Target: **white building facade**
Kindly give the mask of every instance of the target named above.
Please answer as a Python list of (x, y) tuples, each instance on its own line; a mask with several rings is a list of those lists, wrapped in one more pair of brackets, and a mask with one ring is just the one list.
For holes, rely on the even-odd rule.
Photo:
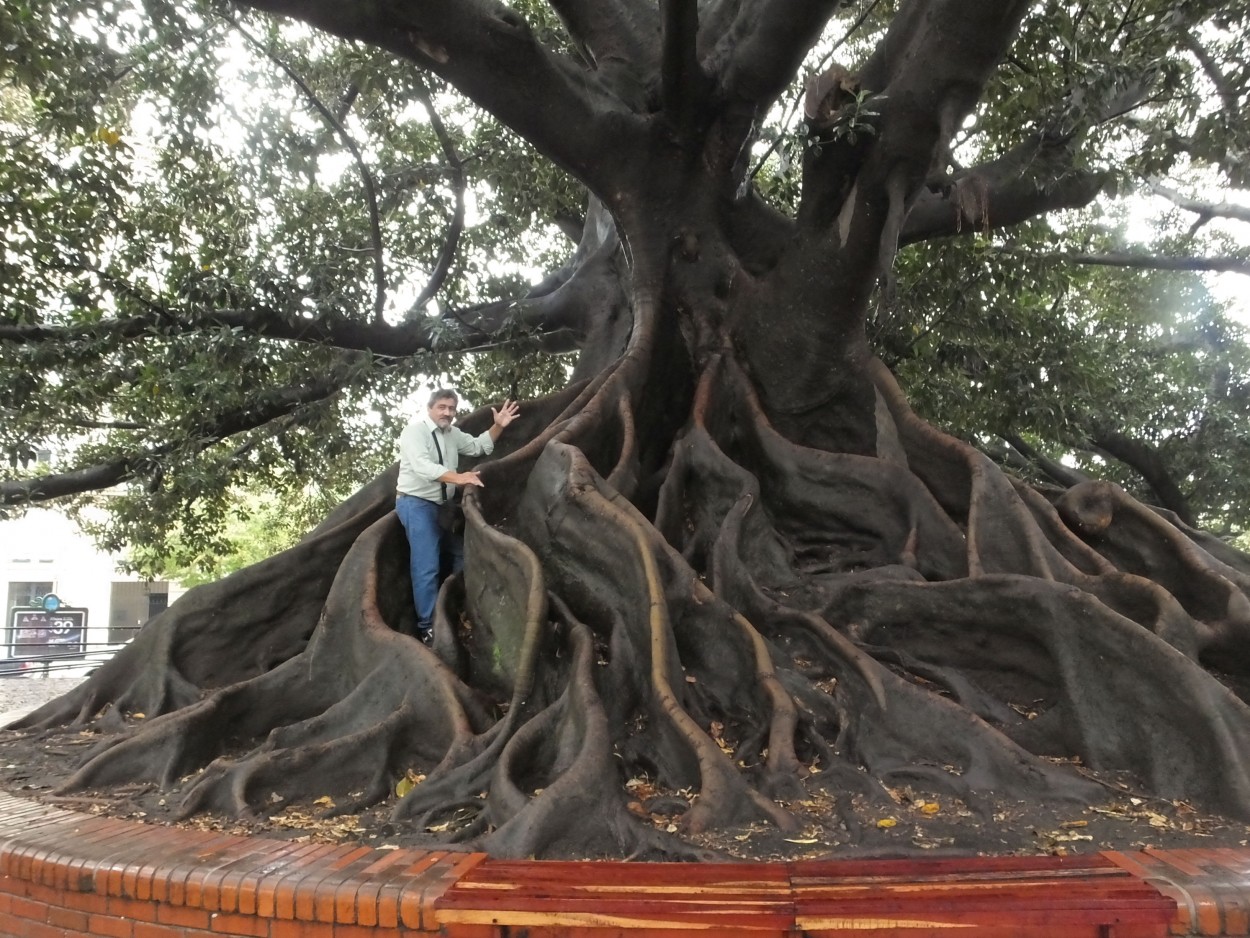
[(5, 617), (0, 642), (0, 675), (66, 674), (97, 663), (115, 647), (129, 640), (148, 619), (159, 612), (184, 591), (168, 581), (149, 581), (119, 572), (117, 558), (100, 552), (73, 521), (54, 511), (32, 509), (20, 518), (0, 522), (0, 597), (4, 602)]

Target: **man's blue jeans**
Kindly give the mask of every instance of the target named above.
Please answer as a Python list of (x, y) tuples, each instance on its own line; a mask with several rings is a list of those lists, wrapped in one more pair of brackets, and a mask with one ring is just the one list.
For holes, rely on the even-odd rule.
[(438, 591), (442, 555), (444, 551), (450, 554), (453, 572), (460, 572), (464, 565), (462, 537), (442, 530), (438, 523), (438, 504), (411, 495), (399, 494), (396, 503), (396, 512), (407, 534), (410, 550), (410, 567), (414, 604), (417, 614), (419, 630), (430, 629)]

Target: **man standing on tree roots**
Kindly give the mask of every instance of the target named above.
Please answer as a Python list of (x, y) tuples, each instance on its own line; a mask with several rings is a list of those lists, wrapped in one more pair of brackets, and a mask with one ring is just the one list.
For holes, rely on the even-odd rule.
[(458, 486), (483, 486), (479, 472), (457, 472), (460, 455), (473, 456), (489, 455), (501, 433), (519, 414), (518, 405), (509, 399), (497, 410), (492, 409), (494, 421), (490, 429), (475, 438), (453, 426), (458, 400), (455, 391), (443, 388), (432, 393), (425, 416), (408, 423), (399, 437), (400, 465), (397, 487), (396, 512), (406, 531), (410, 547), (410, 567), (414, 600), (418, 621), (418, 638), (428, 646), (432, 640), (432, 619), (438, 590), (441, 554), (445, 547), (451, 554), (453, 573), (463, 569), (463, 538), (461, 532), (445, 522), (440, 524), (440, 514)]

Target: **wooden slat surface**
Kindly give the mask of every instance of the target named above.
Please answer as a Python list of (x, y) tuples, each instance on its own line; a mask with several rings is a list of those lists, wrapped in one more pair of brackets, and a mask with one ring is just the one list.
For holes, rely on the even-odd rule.
[(1166, 934), (1176, 905), (1107, 859), (1094, 857), (1020, 857), (816, 862), (781, 864), (709, 864), (529, 863), (486, 860), (455, 883), (435, 903), (434, 920), (445, 926), (476, 925), (526, 927), (541, 935), (581, 934), (585, 928), (607, 928), (638, 936), (699, 929), (718, 934), (760, 934), (828, 936), (961, 934), (976, 938), (1035, 935), (1056, 938), (1157, 938)]

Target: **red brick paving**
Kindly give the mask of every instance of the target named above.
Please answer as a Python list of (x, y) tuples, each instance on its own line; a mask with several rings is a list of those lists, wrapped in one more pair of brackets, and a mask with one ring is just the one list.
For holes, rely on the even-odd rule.
[(959, 936), (992, 938), (1156, 938), (1169, 935), (1250, 936), (1250, 850), (1219, 849), (1104, 853), (1077, 857), (706, 864), (574, 863), (492, 860), (482, 853), (378, 849), (349, 845), (300, 844), (146, 825), (53, 808), (0, 793), (0, 938), (412, 938), (434, 934), (455, 938), (686, 938), (697, 935), (754, 938), (865, 938)]

